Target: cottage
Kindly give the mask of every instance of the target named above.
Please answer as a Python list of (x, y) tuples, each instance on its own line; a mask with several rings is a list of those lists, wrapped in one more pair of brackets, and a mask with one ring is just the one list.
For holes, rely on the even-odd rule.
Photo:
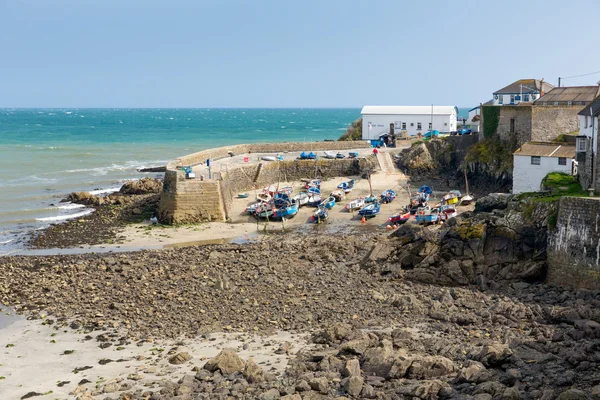
[(453, 106), (364, 106), (361, 112), (363, 120), (362, 137), (365, 140), (378, 139), (381, 135), (392, 133), (399, 136), (417, 136), (418, 132), (424, 134), (431, 130), (436, 130), (440, 132), (453, 132), (457, 130), (457, 118), (458, 112), (457, 107)]
[(547, 92), (554, 88), (554, 86), (542, 80), (530, 79), (520, 79), (501, 89), (493, 93), (493, 105), (517, 105), (522, 103), (526, 103), (530, 104), (542, 96)]
[(533, 103), (538, 106), (584, 106), (588, 104), (596, 98), (600, 94), (599, 90), (600, 86), (596, 85), (597, 86), (583, 86), (561, 87), (556, 87), (546, 93)]
[[(577, 136), (576, 151), (576, 160), (579, 162), (578, 171), (579, 180), (583, 188), (592, 188), (596, 190), (600, 189), (600, 179), (598, 179), (598, 169), (600, 162), (597, 155), (598, 151), (598, 133), (600, 113), (600, 96), (598, 96), (578, 113), (579, 123), (579, 136)], [(596, 166), (594, 169), (594, 162)]]
[(524, 144), (517, 150), (513, 154), (513, 194), (540, 191), (543, 178), (550, 172), (564, 172), (570, 174), (574, 173), (574, 168), (575, 146), (568, 144), (564, 144), (537, 142), (530, 142)]

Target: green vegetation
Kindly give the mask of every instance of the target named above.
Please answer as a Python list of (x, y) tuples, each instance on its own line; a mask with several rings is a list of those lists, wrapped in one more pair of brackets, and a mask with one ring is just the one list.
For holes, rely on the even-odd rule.
[(474, 239), (479, 239), (483, 237), (484, 232), (485, 228), (484, 224), (476, 224), (472, 225), (466, 223), (456, 227), (456, 231), (463, 240)]
[(501, 107), (495, 106), (482, 106), (481, 110), (483, 118), (483, 133), (486, 138), (494, 136), (496, 134), (500, 115)]
[(361, 117), (352, 123), (348, 128), (345, 133), (341, 135), (338, 141), (343, 141), (362, 140), (362, 123), (363, 121)]
[(542, 181), (542, 185), (545, 189), (550, 190), (552, 194), (569, 195), (576, 195), (585, 194), (580, 185), (576, 177), (563, 172), (550, 172)]
[(489, 137), (471, 146), (468, 150), (463, 163), (478, 163), (488, 165), (490, 169), (494, 171), (499, 175), (503, 173), (512, 175), (513, 163), (513, 152), (509, 143), (500, 139), (500, 138), (496, 136), (494, 137)]
[(7, 348), (14, 347), (15, 345), (10, 343), (5, 346)]
[(553, 142), (558, 143), (567, 143), (568, 141), (567, 137), (572, 136), (577, 136), (579, 133), (579, 131), (574, 131), (572, 132), (566, 133), (558, 135), (553, 141)]

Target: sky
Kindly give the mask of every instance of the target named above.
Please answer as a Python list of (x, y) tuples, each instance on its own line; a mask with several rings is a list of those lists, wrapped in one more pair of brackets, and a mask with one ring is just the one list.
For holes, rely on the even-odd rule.
[[(556, 85), (559, 76), (571, 76), (600, 71), (600, 55), (595, 46), (600, 9), (598, 0), (454, 0), (294, 0), (0, 0), (0, 107), (358, 107), (365, 105), (455, 105), (466, 108), (490, 100), (493, 92), (520, 78), (542, 78)], [(564, 80), (564, 85), (593, 85), (600, 80), (600, 74)]]

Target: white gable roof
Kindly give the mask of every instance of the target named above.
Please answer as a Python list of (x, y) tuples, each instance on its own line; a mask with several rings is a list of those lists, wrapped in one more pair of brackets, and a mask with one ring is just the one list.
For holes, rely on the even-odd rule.
[(439, 115), (450, 115), (453, 113), (457, 114), (457, 108), (454, 106), (385, 106), (363, 106), (361, 113), (363, 115), (432, 115), (430, 114)]

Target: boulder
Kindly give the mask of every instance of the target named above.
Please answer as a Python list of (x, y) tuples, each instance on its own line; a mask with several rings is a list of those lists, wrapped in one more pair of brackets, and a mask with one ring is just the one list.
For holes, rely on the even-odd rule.
[(245, 364), (243, 360), (239, 357), (233, 349), (224, 349), (215, 357), (207, 361), (203, 368), (211, 372), (220, 371), (222, 374), (227, 375), (232, 374), (236, 372), (241, 372), (245, 369)]
[(97, 197), (88, 192), (73, 192), (67, 196), (66, 201), (68, 201), (74, 203), (86, 205), (96, 205), (97, 203)]
[(344, 368), (342, 372), (342, 376), (346, 377), (355, 376), (359, 376), (361, 375), (361, 371), (360, 364), (358, 359), (351, 359), (346, 361)]
[(359, 396), (363, 388), (364, 379), (359, 376), (351, 376), (345, 379), (343, 385), (344, 390), (351, 396), (355, 397)]
[(501, 193), (493, 193), (489, 195), (479, 199), (475, 205), (475, 212), (490, 212), (494, 210), (503, 210), (507, 208), (510, 197), (510, 195)]
[(243, 375), (249, 383), (262, 383), (265, 379), (265, 374), (262, 368), (251, 358), (247, 362), (243, 371)]
[(452, 361), (442, 356), (429, 356), (425, 357), (412, 358), (413, 360), (408, 371), (407, 376), (410, 379), (425, 379), (444, 376), (452, 373), (455, 371), (455, 367)]
[(169, 358), (169, 362), (170, 364), (179, 365), (184, 363), (192, 359), (192, 357), (189, 353), (185, 352), (180, 352)]
[(280, 393), (277, 389), (273, 388), (264, 392), (259, 396), (259, 400), (275, 400), (280, 399)]
[(468, 360), (460, 371), (457, 377), (458, 382), (462, 382), (477, 383), (483, 374), (486, 370), (485, 366), (479, 362), (471, 360)]
[(581, 390), (577, 389), (569, 389), (558, 396), (556, 400), (586, 400), (590, 398), (586, 395), (586, 393)]
[(499, 365), (512, 355), (512, 351), (505, 345), (498, 343), (493, 343), (495, 344), (486, 345), (482, 348), (477, 358), (481, 363), (487, 367), (493, 367)]
[(125, 194), (131, 194), (135, 195), (157, 193), (161, 192), (163, 184), (160, 180), (148, 178), (141, 178), (143, 179), (129, 181), (124, 184), (120, 189), (120, 193)]

